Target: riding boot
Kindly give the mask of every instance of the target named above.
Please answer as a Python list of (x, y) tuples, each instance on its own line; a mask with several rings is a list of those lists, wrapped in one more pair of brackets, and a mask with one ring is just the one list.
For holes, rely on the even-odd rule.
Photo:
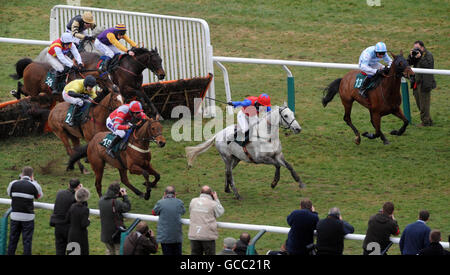
[(116, 145), (117, 144), (122, 140), (119, 136), (115, 136), (111, 143), (108, 147), (106, 151), (108, 155), (112, 157), (112, 158), (116, 158), (115, 151), (114, 153), (113, 149)]
[(359, 93), (362, 97), (367, 98), (366, 91), (368, 86), (370, 82), (370, 78), (367, 76), (364, 81), (361, 85), (359, 92)]
[(74, 107), (72, 111), (72, 115), (69, 117), (69, 121), (66, 121), (67, 124), (71, 127), (72, 127), (76, 124), (74, 123), (75, 117), (79, 109), (81, 109), (81, 107), (77, 105), (74, 105)]
[(63, 82), (66, 75), (66, 72), (64, 71), (62, 72), (56, 72), (56, 75), (54, 83), (53, 82), (52, 93), (54, 95), (60, 95), (62, 91), (59, 90), (60, 83), (62, 83)]
[(235, 129), (234, 136), (234, 140), (236, 143), (242, 147), (246, 146), (248, 144), (249, 140), (249, 131), (248, 129), (245, 133), (245, 137), (243, 141), (238, 140), (237, 135), (238, 137), (238, 132), (239, 132), (236, 127)]

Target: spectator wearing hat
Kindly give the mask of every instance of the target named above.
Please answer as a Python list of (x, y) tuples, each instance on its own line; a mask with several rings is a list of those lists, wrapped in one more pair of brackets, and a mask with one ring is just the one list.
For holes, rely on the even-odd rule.
[(412, 223), (406, 226), (401, 236), (399, 244), (401, 253), (403, 255), (415, 255), (419, 253), (419, 251), (429, 246), (430, 244), (429, 238), (431, 230), (426, 224), (429, 218), (429, 212), (425, 210), (419, 211), (419, 219), (414, 223)]
[(163, 255), (182, 255), (182, 242), (183, 238), (181, 216), (186, 213), (183, 201), (177, 198), (176, 197), (175, 186), (167, 186), (162, 199), (157, 202), (152, 211), (152, 214), (159, 216), (157, 231), (157, 242), (161, 244)]
[(75, 243), (79, 245), (80, 249), (80, 255), (89, 255), (89, 250), (88, 233), (87, 228), (90, 224), (89, 215), (89, 210), (87, 202), (90, 196), (90, 192), (86, 189), (82, 187), (75, 192), (75, 198), (76, 202), (72, 205), (68, 211), (66, 219), (68, 224), (70, 224), (68, 236), (68, 243)]
[(158, 245), (154, 236), (154, 232), (149, 228), (146, 222), (142, 221), (138, 223), (135, 231), (128, 235), (124, 242), (123, 253), (125, 255), (148, 255), (156, 253), (158, 248)]
[(234, 250), (236, 247), (236, 243), (237, 243), (236, 239), (235, 239), (231, 237), (228, 237), (224, 239), (224, 249), (216, 255), (238, 255)]
[(69, 229), (69, 225), (66, 221), (67, 212), (70, 208), (72, 204), (76, 202), (75, 197), (75, 192), (83, 187), (78, 178), (72, 178), (68, 184), (68, 188), (63, 190), (59, 190), (56, 196), (54, 206), (53, 213), (50, 218), (50, 226), (55, 227), (55, 241), (56, 255), (65, 255), (66, 251)]
[(394, 235), (396, 236), (400, 234), (400, 230), (397, 222), (394, 217), (394, 204), (391, 202), (386, 202), (381, 210), (375, 215), (374, 215), (369, 219), (367, 232), (363, 244), (363, 255), (369, 255), (373, 251), (367, 250), (369, 243), (374, 243), (379, 246), (379, 250), (382, 254), (386, 254), (386, 249), (390, 243), (390, 235)]
[(430, 233), (429, 237), (430, 245), (419, 252), (418, 255), (429, 256), (435, 256), (450, 255), (450, 252), (444, 249), (440, 243), (441, 239), (441, 232), (438, 230), (432, 230)]
[(329, 210), (328, 215), (325, 219), (320, 220), (317, 224), (317, 241), (316, 245), (317, 251), (317, 255), (342, 255), (344, 247), (344, 237), (346, 234), (350, 234), (354, 232), (354, 227), (342, 219), (342, 217), (339, 208), (334, 207)]
[(23, 249), (23, 255), (32, 255), (32, 239), (34, 231), (34, 221), (35, 217), (34, 210), (34, 199), (42, 198), (43, 194), (41, 187), (36, 180), (35, 182), (33, 168), (29, 166), (23, 167), (23, 169), (19, 180), (15, 180), (10, 183), (7, 189), (7, 193), (11, 198), (11, 205), (12, 211), (10, 215), (10, 235), (8, 249), (8, 255), (14, 255), (19, 241), (20, 235), (22, 235)]
[(318, 214), (315, 210), (310, 199), (302, 199), (300, 203), (300, 209), (294, 210), (287, 218), (287, 222), (291, 228), (288, 234), (288, 238), (286, 244), (287, 251), (291, 255), (307, 255), (307, 249), (306, 247), (314, 242), (314, 231), (319, 220)]

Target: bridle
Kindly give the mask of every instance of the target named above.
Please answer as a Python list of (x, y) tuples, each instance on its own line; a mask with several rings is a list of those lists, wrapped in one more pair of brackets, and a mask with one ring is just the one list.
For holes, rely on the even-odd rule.
[(160, 136), (162, 136), (162, 132), (157, 133), (156, 135), (152, 135), (149, 137), (138, 138), (136, 135), (136, 130), (144, 126), (146, 122), (151, 124), (148, 126), (151, 130), (151, 125), (156, 122), (159, 122), (159, 120), (155, 120), (151, 119), (153, 120), (147, 120), (139, 126), (138, 127), (138, 128), (133, 131), (133, 136), (134, 140), (138, 141), (147, 142), (156, 142), (156, 138)]
[(282, 114), (284, 110), (285, 110), (289, 107), (283, 107), (282, 109), (281, 107), (279, 113), (282, 120), (288, 125), (287, 127), (283, 127), (282, 123), (281, 126), (285, 129), (290, 129), (292, 124), (297, 120), (294, 117), (293, 119), (290, 123), (284, 118), (283, 114)]

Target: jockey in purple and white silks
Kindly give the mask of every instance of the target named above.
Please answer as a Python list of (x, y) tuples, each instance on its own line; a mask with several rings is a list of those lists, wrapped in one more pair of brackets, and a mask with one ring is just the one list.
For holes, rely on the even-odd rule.
[(392, 63), (392, 59), (387, 55), (387, 48), (384, 42), (378, 42), (375, 46), (371, 46), (365, 49), (361, 54), (359, 60), (359, 68), (367, 77), (364, 82), (361, 86), (360, 90), (360, 94), (364, 96), (361, 92), (366, 86), (366, 85), (370, 83), (370, 78), (384, 70), (385, 66), (380, 63), (382, 59), (387, 65), (386, 69), (390, 67)]

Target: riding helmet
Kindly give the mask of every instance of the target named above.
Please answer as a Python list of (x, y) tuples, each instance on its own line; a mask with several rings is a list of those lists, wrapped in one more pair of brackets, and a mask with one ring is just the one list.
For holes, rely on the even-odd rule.
[(271, 106), (271, 100), (269, 95), (262, 93), (264, 94), (259, 95), (258, 99), (257, 100), (258, 103), (264, 106), (268, 106), (267, 107)]
[(383, 53), (387, 52), (387, 48), (385, 44), (386, 43), (380, 42), (378, 42), (375, 46), (375, 52), (379, 53)]
[(85, 88), (86, 87), (93, 87), (97, 84), (96, 81), (95, 77), (91, 76), (93, 75), (90, 75), (86, 76), (86, 77), (83, 82)]
[(84, 12), (82, 16), (82, 20), (87, 23), (90, 24), (95, 24), (95, 22), (93, 16), (91, 12), (87, 11), (88, 12)]
[(66, 44), (71, 43), (73, 42), (73, 38), (71, 34), (69, 33), (63, 33), (60, 39), (62, 43)]
[(144, 112), (143, 111), (143, 109), (141, 103), (138, 101), (132, 101), (131, 103), (130, 101), (129, 107), (130, 111), (134, 113)]

